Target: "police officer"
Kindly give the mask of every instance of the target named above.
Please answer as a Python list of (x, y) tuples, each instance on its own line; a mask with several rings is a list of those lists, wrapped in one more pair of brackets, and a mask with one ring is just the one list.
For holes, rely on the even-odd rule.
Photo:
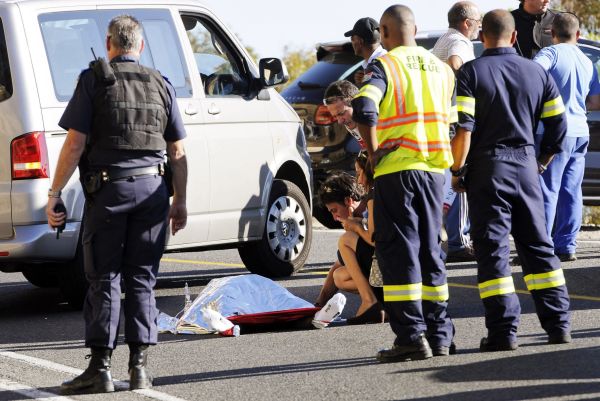
[[(485, 50), (481, 57), (464, 65), (457, 75), (457, 99), (459, 122), (456, 135), (452, 142), (454, 163), (451, 169), (453, 176), (453, 189), (463, 192), (466, 188), (469, 202), (478, 206), (470, 210), (471, 231), (478, 267), (478, 279), (480, 296), (483, 302), (488, 335), (479, 343), (482, 352), (516, 350), (520, 308), (509, 265), (509, 234), (512, 233), (523, 267), (524, 280), (534, 300), (538, 316), (551, 344), (570, 342), (569, 298), (562, 270), (546, 233), (543, 203), (538, 174), (544, 170), (554, 155), (561, 151), (566, 131), (564, 108), (559, 92), (552, 78), (537, 64), (519, 56), (512, 46), (516, 38), (514, 18), (507, 10), (494, 10), (484, 15), (482, 36)], [(541, 143), (541, 154), (536, 161), (533, 135), (541, 117), (546, 131)]]
[[(442, 260), (439, 234), (441, 229), (444, 170), (452, 164), (449, 139), (449, 123), (452, 119), (451, 99), (454, 91), (454, 74), (450, 67), (426, 50), (416, 45), (414, 16), (410, 8), (400, 5), (392, 5), (382, 14), (380, 25), (383, 46), (389, 51), (368, 67), (367, 75), (372, 74), (353, 101), (354, 118), (366, 143), (375, 177), (374, 202), (375, 246), (384, 284), (384, 298), (392, 329), (397, 336), (391, 349), (380, 351), (376, 358), (381, 362), (394, 362), (430, 358), (434, 355), (447, 355), (452, 352), (453, 325), (447, 313), (448, 290), (445, 267)], [(395, 150), (380, 158), (376, 152), (378, 148)]]
[(548, 8), (550, 0), (520, 0), (520, 6), (511, 12), (514, 19), (518, 36), (513, 46), (516, 48), (518, 53), (524, 57), (531, 59), (536, 55), (539, 50), (552, 44), (551, 26), (556, 13)]
[[(153, 289), (165, 243), (167, 223), (170, 217), (173, 235), (185, 226), (187, 217), (186, 202), (187, 167), (182, 140), (185, 135), (173, 88), (157, 71), (139, 64), (138, 60), (144, 47), (141, 26), (135, 18), (123, 15), (113, 18), (108, 27), (106, 46), (110, 64), (101, 59), (82, 73), (74, 93), (59, 123), (68, 133), (61, 152), (49, 196), (46, 212), (50, 227), (60, 226), (67, 216), (53, 210), (61, 202), (61, 192), (80, 160), (90, 166), (84, 177), (90, 182), (104, 183), (101, 187), (88, 187), (83, 226), (84, 267), (89, 286), (84, 308), (86, 346), (91, 348), (90, 366), (79, 376), (62, 384), (61, 392), (67, 394), (84, 392), (99, 393), (115, 391), (110, 372), (112, 350), (116, 347), (121, 306), (121, 278), (125, 285), (124, 315), (125, 319), (125, 341), (130, 347), (129, 369), (131, 390), (152, 387), (152, 379), (146, 368), (148, 346), (157, 343), (157, 313)], [(172, 164), (174, 193), (170, 210), (168, 189), (161, 174), (165, 148)]]

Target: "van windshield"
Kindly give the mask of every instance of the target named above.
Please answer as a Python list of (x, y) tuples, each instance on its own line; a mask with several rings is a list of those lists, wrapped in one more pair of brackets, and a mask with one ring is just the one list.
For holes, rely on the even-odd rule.
[(192, 95), (188, 71), (184, 66), (181, 50), (172, 22), (170, 14), (165, 10), (90, 10), (85, 11), (50, 13), (40, 15), (39, 21), (56, 95), (59, 101), (67, 101), (71, 98), (80, 74), (95, 57), (106, 57), (105, 41), (107, 27), (110, 19), (119, 14), (129, 14), (137, 18), (142, 25), (145, 47), (140, 59), (140, 64), (157, 69), (166, 76), (174, 87), (178, 97), (188, 97)]
[(0, 18), (0, 101), (8, 99), (12, 94), (13, 89), (7, 50), (3, 25)]

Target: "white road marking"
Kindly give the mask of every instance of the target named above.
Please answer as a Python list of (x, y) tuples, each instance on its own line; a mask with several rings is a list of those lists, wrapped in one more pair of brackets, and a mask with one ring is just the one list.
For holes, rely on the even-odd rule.
[[(24, 362), (31, 365), (75, 376), (82, 374), (83, 370), (71, 367), (50, 361), (10, 351), (4, 351), (0, 350), (0, 357), (3, 357)], [(180, 398), (152, 389), (142, 389), (140, 390), (134, 390), (134, 392), (145, 397), (161, 401), (187, 401), (184, 399)], [(117, 388), (121, 390), (128, 390), (129, 386), (129, 383), (124, 381), (114, 380), (114, 383)], [(65, 401), (70, 399), (62, 397), (54, 399)], [(44, 396), (44, 401), (49, 400), (55, 400)], [(53, 397), (54, 395), (49, 393), (45, 393)]]
[(4, 380), (0, 379), (0, 389), (20, 394), (20, 395), (37, 400), (52, 401), (73, 401), (73, 399), (57, 395), (43, 391), (37, 389), (26, 385), (11, 381)]

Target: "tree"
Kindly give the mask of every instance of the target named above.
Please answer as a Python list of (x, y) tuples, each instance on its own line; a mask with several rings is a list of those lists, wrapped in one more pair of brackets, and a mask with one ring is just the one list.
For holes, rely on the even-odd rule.
[(290, 78), (288, 82), (283, 86), (278, 86), (277, 89), (282, 90), (310, 67), (316, 63), (316, 54), (314, 49), (295, 49), (285, 46), (284, 51), (283, 61), (287, 68)]
[(596, 0), (555, 0), (552, 5), (558, 9), (575, 13), (580, 19), (584, 30), (588, 37), (595, 38), (600, 38), (600, 1)]

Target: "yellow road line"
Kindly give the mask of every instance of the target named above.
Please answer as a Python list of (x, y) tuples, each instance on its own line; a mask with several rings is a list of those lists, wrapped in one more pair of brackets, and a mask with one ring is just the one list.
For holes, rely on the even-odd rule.
[[(192, 260), (177, 259), (171, 258), (162, 258), (161, 261), (175, 263), (185, 263), (199, 265), (224, 266), (229, 267), (245, 267), (243, 264), (233, 263), (216, 262)], [(594, 301), (600, 302), (600, 297), (588, 296), (583, 295), (569, 294), (571, 299)], [(301, 270), (300, 272), (307, 275), (326, 276), (329, 270), (322, 271), (312, 270)], [(474, 289), (478, 290), (477, 286), (473, 285), (454, 283), (448, 283), (448, 286), (452, 287)], [(525, 290), (517, 290), (514, 292), (521, 294), (529, 294), (529, 291)]]
[(179, 263), (183, 263), (201, 265), (223, 266), (230, 267), (246, 267), (242, 264), (235, 263), (213, 262), (207, 261), (189, 260), (169, 258), (162, 258), (161, 261), (164, 262)]

